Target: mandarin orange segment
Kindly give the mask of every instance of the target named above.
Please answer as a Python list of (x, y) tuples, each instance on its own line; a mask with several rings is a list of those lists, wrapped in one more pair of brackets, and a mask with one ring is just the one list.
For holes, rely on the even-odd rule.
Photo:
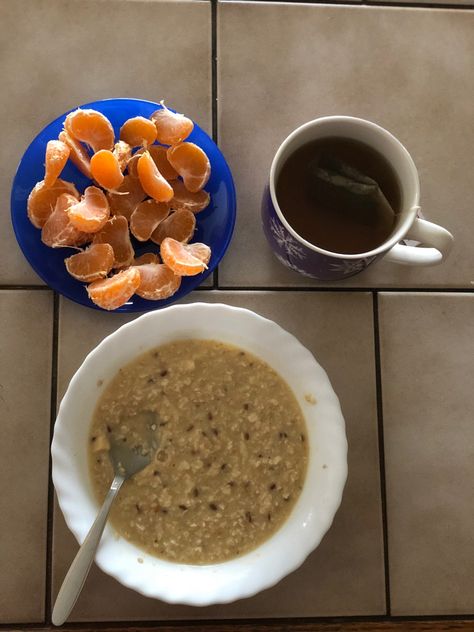
[(194, 276), (204, 271), (207, 267), (211, 254), (211, 249), (205, 244), (200, 243), (190, 244), (184, 244), (171, 238), (165, 238), (161, 245), (160, 251), (163, 262), (177, 274), (184, 276)]
[(117, 273), (111, 277), (91, 283), (87, 288), (89, 298), (98, 306), (106, 310), (113, 310), (125, 304), (133, 295), (139, 286), (140, 282), (140, 277), (139, 268), (131, 268)]
[(114, 253), (112, 247), (108, 244), (92, 244), (89, 248), (82, 252), (73, 255), (65, 260), (67, 272), (76, 279), (83, 282), (92, 282), (106, 277), (112, 268), (114, 261)]
[(194, 214), (187, 210), (181, 210), (173, 213), (158, 225), (151, 235), (152, 241), (158, 244), (161, 244), (165, 238), (170, 237), (177, 241), (186, 243), (190, 241), (193, 236), (196, 226), (196, 220)]
[(108, 220), (110, 213), (108, 201), (103, 191), (97, 187), (89, 185), (86, 189), (80, 201), (68, 208), (68, 214), (72, 224), (80, 230), (89, 233), (94, 233), (100, 230)]
[(114, 191), (121, 185), (124, 179), (117, 156), (112, 152), (108, 150), (100, 150), (91, 157), (91, 171), (93, 179), (101, 186), (106, 189)]
[(162, 107), (154, 112), (150, 117), (156, 126), (158, 142), (168, 145), (174, 145), (186, 139), (192, 131), (194, 126), (193, 122), (182, 114), (175, 113), (170, 110), (161, 102)]
[(112, 246), (114, 253), (114, 268), (120, 268), (130, 265), (133, 261), (135, 254), (131, 243), (127, 219), (123, 215), (118, 215), (111, 218), (99, 232), (94, 235), (93, 240), (93, 244), (107, 243)]
[(79, 194), (74, 184), (62, 180), (58, 178), (50, 188), (46, 186), (44, 180), (37, 183), (32, 190), (28, 198), (27, 205), (27, 213), (30, 220), (35, 227), (39, 228), (43, 227), (49, 217), (52, 213), (55, 207), (57, 199), (64, 193), (69, 193), (79, 200)]
[(170, 201), (174, 194), (173, 190), (169, 183), (167, 182), (158, 169), (149, 152), (145, 151), (138, 160), (137, 167), (138, 176), (143, 189), (149, 196), (159, 202), (166, 202)]
[(164, 203), (157, 202), (151, 198), (140, 203), (132, 214), (130, 220), (130, 229), (133, 235), (140, 241), (144, 241), (148, 240), (159, 225), (169, 214), (169, 206)]
[(77, 203), (76, 197), (68, 193), (63, 193), (57, 199), (53, 213), (49, 217), (42, 228), (41, 237), (42, 242), (46, 245), (53, 248), (62, 247), (78, 247), (83, 245), (90, 240), (90, 236), (74, 227), (70, 221), (68, 213), (68, 208)]
[(114, 130), (109, 120), (101, 113), (92, 109), (81, 109), (79, 108), (67, 116), (64, 123), (64, 127), (68, 134), (79, 141), (83, 142), (90, 146), (95, 153), (102, 149), (112, 150), (114, 145)]
[(134, 260), (132, 265), (136, 266), (140, 266), (145, 264), (154, 263), (161, 263), (161, 260), (157, 253), (147, 252), (136, 258)]
[(208, 157), (202, 149), (193, 143), (187, 142), (169, 148), (167, 151), (167, 156), (170, 163), (183, 179), (186, 188), (191, 192), (196, 192), (200, 190), (205, 186), (209, 179), (211, 171), (211, 167)]
[(63, 129), (59, 135), (59, 140), (60, 140), (69, 146), (70, 150), (69, 158), (82, 174), (91, 179), (92, 177), (90, 167), (90, 157), (87, 151), (83, 145), (64, 130)]
[[(168, 181), (177, 179), (178, 174), (168, 161), (167, 154), (167, 148), (160, 145), (150, 145), (147, 149), (161, 174)], [(141, 149), (136, 151), (128, 163), (128, 173), (134, 177), (138, 178), (137, 165), (139, 157), (144, 153), (145, 149)]]
[(124, 141), (121, 140), (114, 144), (113, 154), (117, 159), (121, 171), (124, 172), (131, 157), (131, 147)]
[(203, 190), (193, 193), (187, 190), (184, 184), (181, 180), (177, 180), (171, 184), (174, 191), (174, 195), (170, 203), (170, 207), (175, 210), (188, 210), (196, 214), (205, 209), (210, 204), (210, 196), (208, 192)]
[(138, 268), (140, 275), (140, 284), (136, 291), (136, 295), (148, 300), (160, 300), (168, 298), (175, 294), (181, 284), (181, 276), (175, 274), (167, 265), (156, 263), (141, 264)]
[(133, 212), (139, 203), (143, 201), (146, 197), (146, 193), (144, 192), (139, 180), (129, 175), (125, 175), (122, 184), (118, 187), (116, 191), (111, 191), (106, 194), (110, 207), (111, 215), (122, 215), (129, 220)]
[(175, 170), (169, 162), (167, 156), (167, 148), (159, 145), (153, 145), (148, 148), (148, 150), (162, 176), (167, 180), (173, 180), (177, 179), (178, 175), (177, 171)]
[(132, 147), (145, 146), (151, 145), (156, 139), (157, 135), (157, 131), (156, 127), (152, 121), (141, 116), (137, 116), (129, 119), (124, 123), (120, 130), (120, 139), (124, 141)]
[(47, 142), (45, 158), (45, 175), (44, 180), (45, 186), (50, 187), (54, 184), (62, 171), (67, 161), (70, 154), (70, 150), (69, 146), (60, 140), (51, 140)]

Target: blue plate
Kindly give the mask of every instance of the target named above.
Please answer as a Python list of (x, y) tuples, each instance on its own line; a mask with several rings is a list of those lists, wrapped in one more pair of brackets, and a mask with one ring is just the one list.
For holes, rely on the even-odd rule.
[[(62, 128), (67, 112), (56, 119), (43, 129), (32, 142), (21, 159), (13, 182), (11, 198), (11, 212), (13, 226), (18, 243), (29, 263), (46, 284), (69, 299), (86, 306), (99, 309), (88, 297), (85, 284), (77, 281), (68, 274), (63, 260), (77, 251), (69, 248), (52, 249), (42, 243), (40, 230), (34, 227), (27, 217), (27, 200), (30, 192), (36, 183), (44, 178), (44, 160), (46, 144), (49, 140), (57, 138)], [(135, 295), (124, 305), (114, 311), (123, 312), (141, 312), (162, 308), (182, 298), (197, 287), (215, 268), (223, 256), (230, 242), (234, 227), (236, 214), (236, 195), (232, 176), (226, 161), (216, 144), (196, 123), (188, 140), (194, 142), (206, 152), (211, 164), (211, 177), (205, 188), (211, 195), (210, 205), (197, 216), (197, 228), (193, 241), (205, 243), (211, 247), (212, 254), (207, 271), (194, 277), (184, 277), (179, 291), (167, 300), (149, 301)], [(160, 105), (145, 100), (120, 98), (97, 101), (79, 107), (99, 110), (112, 122), (117, 139), (121, 125), (129, 118), (140, 115), (148, 118)], [(91, 183), (69, 160), (60, 177), (65, 180), (73, 182), (81, 193)], [(151, 242), (142, 243), (132, 239), (137, 257), (145, 252), (159, 252), (159, 248)]]

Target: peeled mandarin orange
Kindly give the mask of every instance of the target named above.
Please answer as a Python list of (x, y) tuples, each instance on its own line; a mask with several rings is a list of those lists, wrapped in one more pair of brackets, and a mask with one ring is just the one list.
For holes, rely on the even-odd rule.
[(128, 222), (124, 216), (118, 215), (109, 219), (102, 229), (93, 236), (93, 244), (107, 243), (112, 246), (114, 253), (114, 261), (113, 268), (119, 268), (130, 265), (133, 261), (135, 254), (131, 243)]
[(186, 139), (192, 131), (194, 126), (193, 122), (182, 114), (175, 113), (170, 110), (161, 102), (162, 107), (154, 112), (150, 117), (156, 126), (158, 142), (168, 145), (174, 145)]
[(158, 225), (151, 235), (151, 240), (158, 244), (161, 244), (165, 238), (170, 237), (177, 241), (186, 243), (189, 242), (193, 235), (196, 227), (196, 220), (194, 215), (191, 211), (185, 210), (181, 210), (173, 213)]
[(112, 247), (108, 244), (92, 244), (89, 248), (82, 252), (73, 255), (65, 260), (66, 269), (71, 276), (80, 281), (87, 282), (92, 282), (106, 277), (112, 268), (114, 261), (114, 253)]
[(146, 197), (146, 194), (143, 190), (139, 180), (129, 175), (125, 175), (122, 184), (114, 191), (109, 191), (106, 195), (109, 202), (111, 214), (114, 215), (122, 215), (129, 220), (131, 215), (139, 203), (143, 201)]
[(184, 276), (193, 276), (202, 272), (206, 269), (211, 255), (211, 249), (206, 245), (201, 243), (189, 244), (184, 244), (171, 238), (165, 238), (161, 245), (160, 251), (163, 262), (177, 274)]
[(124, 141), (132, 147), (151, 145), (156, 139), (157, 135), (157, 129), (152, 121), (141, 116), (139, 116), (128, 119), (120, 129), (120, 139)]
[(169, 162), (167, 156), (167, 148), (159, 145), (153, 145), (148, 148), (148, 150), (162, 176), (167, 180), (174, 180), (178, 177), (178, 173), (176, 171)]
[(175, 294), (181, 284), (181, 276), (177, 275), (166, 265), (157, 263), (140, 264), (136, 269), (140, 272), (140, 282), (139, 286), (136, 290), (136, 294), (144, 299), (153, 300), (160, 300), (168, 298)]
[(100, 150), (91, 157), (91, 171), (93, 179), (101, 186), (108, 190), (116, 190), (122, 183), (124, 178), (116, 155), (108, 150)]
[(191, 192), (196, 192), (202, 189), (208, 181), (211, 170), (209, 159), (203, 150), (193, 143), (187, 142), (171, 147), (167, 151), (167, 156), (170, 163), (183, 179), (185, 187)]
[[(167, 181), (174, 180), (178, 177), (178, 174), (168, 161), (167, 154), (167, 148), (156, 144), (148, 147), (147, 149), (161, 174)], [(138, 177), (137, 168), (138, 158), (144, 153), (145, 149), (140, 149), (133, 155), (128, 164), (128, 173), (135, 177)]]
[(70, 154), (70, 150), (69, 146), (60, 140), (49, 140), (46, 147), (45, 164), (45, 175), (44, 180), (45, 186), (50, 187), (54, 184), (62, 171), (67, 161)]
[(174, 195), (170, 203), (170, 207), (175, 210), (188, 210), (196, 214), (205, 209), (210, 204), (210, 196), (208, 192), (203, 190), (193, 193), (187, 190), (184, 184), (181, 180), (175, 180), (172, 184)]
[(136, 291), (140, 283), (140, 277), (139, 268), (132, 268), (119, 272), (111, 277), (91, 283), (87, 288), (89, 298), (98, 306), (106, 310), (114, 310), (126, 303)]
[(140, 266), (145, 264), (154, 263), (160, 263), (161, 261), (160, 257), (155, 253), (149, 252), (147, 252), (136, 258), (134, 260), (132, 265), (136, 266)]
[(138, 150), (133, 154), (129, 160), (127, 165), (127, 169), (129, 176), (138, 179), (138, 175), (137, 166), (140, 156), (144, 153), (145, 149), (141, 148), (143, 149)]
[(65, 120), (64, 126), (69, 135), (78, 140), (85, 143), (91, 147), (94, 152), (104, 149), (112, 150), (114, 145), (114, 130), (109, 120), (101, 113), (92, 109), (81, 109), (79, 108), (68, 115)]
[(77, 199), (72, 194), (64, 193), (57, 198), (54, 210), (45, 223), (42, 229), (41, 238), (44, 244), (52, 248), (63, 247), (78, 247), (83, 245), (90, 240), (90, 236), (74, 227), (70, 221), (68, 213), (68, 208), (77, 203)]
[(149, 152), (145, 151), (138, 160), (137, 167), (138, 176), (143, 189), (149, 196), (159, 202), (168, 202), (172, 198), (174, 193), (172, 188), (162, 175), (158, 169)]
[(86, 149), (79, 141), (72, 137), (63, 129), (59, 135), (59, 140), (60, 140), (69, 146), (70, 150), (69, 158), (78, 169), (87, 177), (91, 179), (92, 177), (90, 169), (90, 157)]
[(121, 171), (124, 172), (131, 157), (131, 148), (126, 142), (119, 140), (114, 146), (113, 153), (117, 159)]
[(93, 186), (88, 186), (85, 191), (80, 201), (68, 208), (68, 214), (72, 224), (78, 229), (88, 233), (94, 233), (100, 230), (104, 226), (108, 219), (110, 214), (108, 201), (103, 191), (97, 187)]
[(151, 198), (140, 203), (132, 214), (130, 220), (130, 229), (133, 235), (140, 241), (145, 241), (149, 239), (156, 228), (169, 214), (169, 209), (168, 204), (157, 202)]
[(32, 190), (28, 198), (27, 205), (27, 213), (30, 220), (36, 228), (40, 228), (44, 225), (48, 218), (52, 213), (55, 207), (57, 200), (62, 193), (70, 193), (79, 200), (79, 194), (76, 188), (72, 183), (57, 179), (51, 187), (47, 187), (44, 181), (38, 182)]

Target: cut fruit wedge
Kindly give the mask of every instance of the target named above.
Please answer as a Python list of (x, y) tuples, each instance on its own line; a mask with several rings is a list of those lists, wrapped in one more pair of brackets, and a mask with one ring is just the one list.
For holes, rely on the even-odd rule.
[(199, 191), (205, 186), (209, 179), (211, 171), (210, 161), (204, 151), (198, 146), (193, 143), (186, 142), (169, 148), (167, 151), (167, 156), (170, 163), (183, 179), (185, 187), (191, 192), (195, 192)]
[(124, 141), (132, 147), (145, 146), (151, 145), (156, 139), (157, 135), (157, 131), (156, 127), (152, 121), (141, 116), (137, 116), (129, 119), (124, 123), (120, 130), (120, 139)]
[(97, 187), (93, 186), (88, 186), (85, 191), (80, 202), (68, 208), (68, 213), (71, 223), (78, 229), (88, 233), (94, 233), (100, 230), (108, 220), (110, 213), (108, 201), (103, 191)]
[[(178, 179), (178, 174), (168, 161), (167, 154), (167, 148), (163, 146), (155, 144), (148, 147), (147, 149), (161, 174), (167, 181)], [(145, 150), (146, 149), (138, 149), (128, 163), (128, 173), (133, 176), (138, 178), (137, 166), (138, 160)], [(174, 181), (172, 185), (174, 189)]]
[(133, 212), (139, 203), (143, 201), (146, 197), (146, 193), (144, 192), (139, 180), (129, 175), (125, 175), (122, 183), (116, 191), (111, 191), (106, 194), (110, 207), (111, 215), (122, 215), (129, 220)]
[(211, 250), (207, 245), (202, 243), (184, 244), (171, 238), (165, 238), (161, 245), (160, 253), (163, 261), (166, 265), (178, 275), (187, 276), (193, 276), (203, 272), (206, 268), (211, 256)]
[(174, 295), (181, 285), (181, 276), (176, 274), (166, 265), (157, 263), (149, 263), (140, 265), (136, 268), (140, 274), (140, 284), (135, 293), (146, 300), (160, 300), (168, 298)]
[(54, 210), (59, 196), (65, 193), (69, 193), (79, 200), (79, 194), (74, 184), (62, 180), (58, 178), (51, 187), (47, 187), (43, 181), (38, 182), (32, 190), (28, 198), (27, 205), (27, 213), (30, 220), (35, 227), (39, 228), (43, 227), (47, 220)]
[(196, 226), (196, 222), (195, 215), (191, 212), (187, 210), (181, 210), (173, 213), (161, 222), (153, 232), (151, 236), (152, 241), (158, 244), (161, 244), (165, 238), (170, 237), (175, 240), (180, 242), (187, 243), (191, 240), (194, 234)]
[(207, 191), (201, 190), (197, 192), (193, 193), (187, 190), (184, 184), (181, 180), (175, 180), (172, 184), (174, 195), (170, 203), (170, 207), (175, 210), (188, 210), (196, 214), (205, 209), (210, 204), (210, 195)]
[(104, 149), (112, 150), (114, 145), (114, 130), (109, 120), (101, 113), (92, 109), (83, 109), (79, 108), (68, 115), (65, 120), (64, 127), (68, 134), (77, 140), (85, 143), (91, 147), (94, 152)]
[(113, 154), (117, 159), (121, 171), (124, 172), (131, 157), (131, 147), (125, 142), (121, 140), (114, 144)]
[(154, 112), (150, 117), (156, 126), (158, 142), (168, 145), (174, 145), (186, 139), (192, 131), (194, 127), (193, 121), (181, 114), (170, 111), (161, 101), (162, 107)]
[(91, 157), (91, 171), (93, 179), (102, 187), (110, 191), (114, 191), (118, 189), (123, 182), (124, 178), (117, 156), (112, 152), (108, 150), (100, 150)]
[(64, 247), (79, 247), (90, 241), (91, 236), (79, 230), (72, 225), (68, 213), (68, 209), (77, 203), (77, 199), (72, 194), (64, 193), (58, 197), (54, 210), (42, 228), (41, 238), (43, 243), (48, 246), (53, 248)]
[(133, 261), (135, 254), (131, 243), (128, 222), (124, 216), (118, 215), (111, 218), (104, 226), (101, 231), (95, 234), (93, 240), (93, 244), (107, 243), (112, 246), (114, 253), (114, 268), (121, 268), (130, 265)]
[(93, 282), (86, 288), (90, 299), (97, 305), (106, 310), (113, 310), (125, 304), (132, 296), (138, 288), (140, 283), (140, 277), (139, 268), (131, 268), (120, 272), (109, 278)]
[(45, 164), (45, 173), (44, 182), (46, 187), (50, 187), (53, 186), (63, 169), (67, 161), (70, 154), (70, 149), (68, 145), (60, 140), (49, 140), (46, 147)]
[(154, 263), (161, 263), (160, 257), (155, 253), (149, 252), (143, 254), (134, 259), (132, 266), (140, 266), (145, 264)]
[(147, 241), (155, 230), (163, 220), (168, 217), (170, 211), (168, 204), (157, 202), (151, 198), (140, 203), (132, 214), (130, 220), (130, 229), (133, 235), (140, 241)]
[(138, 160), (137, 167), (138, 176), (143, 189), (149, 196), (159, 202), (167, 202), (171, 200), (174, 194), (173, 189), (162, 175), (158, 169), (149, 152), (145, 151)]
[(114, 252), (110, 244), (93, 244), (86, 250), (71, 256), (65, 260), (66, 268), (69, 274), (79, 281), (88, 282), (92, 282), (106, 277), (112, 268), (114, 261)]
[(59, 135), (59, 140), (60, 140), (69, 146), (70, 150), (69, 158), (81, 173), (90, 179), (92, 179), (90, 168), (90, 156), (86, 149), (79, 141), (72, 137), (63, 129)]

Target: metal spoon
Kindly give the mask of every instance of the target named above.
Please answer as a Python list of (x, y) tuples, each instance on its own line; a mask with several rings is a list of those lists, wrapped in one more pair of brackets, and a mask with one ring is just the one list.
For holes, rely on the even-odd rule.
[(114, 478), (100, 510), (90, 530), (69, 569), (56, 599), (52, 615), (52, 623), (57, 626), (61, 625), (66, 621), (80, 594), (88, 574), (104, 529), (111, 506), (123, 483), (128, 479), (146, 467), (151, 462), (152, 452), (130, 447), (122, 441), (115, 440), (110, 436), (110, 449), (109, 454), (114, 470)]

